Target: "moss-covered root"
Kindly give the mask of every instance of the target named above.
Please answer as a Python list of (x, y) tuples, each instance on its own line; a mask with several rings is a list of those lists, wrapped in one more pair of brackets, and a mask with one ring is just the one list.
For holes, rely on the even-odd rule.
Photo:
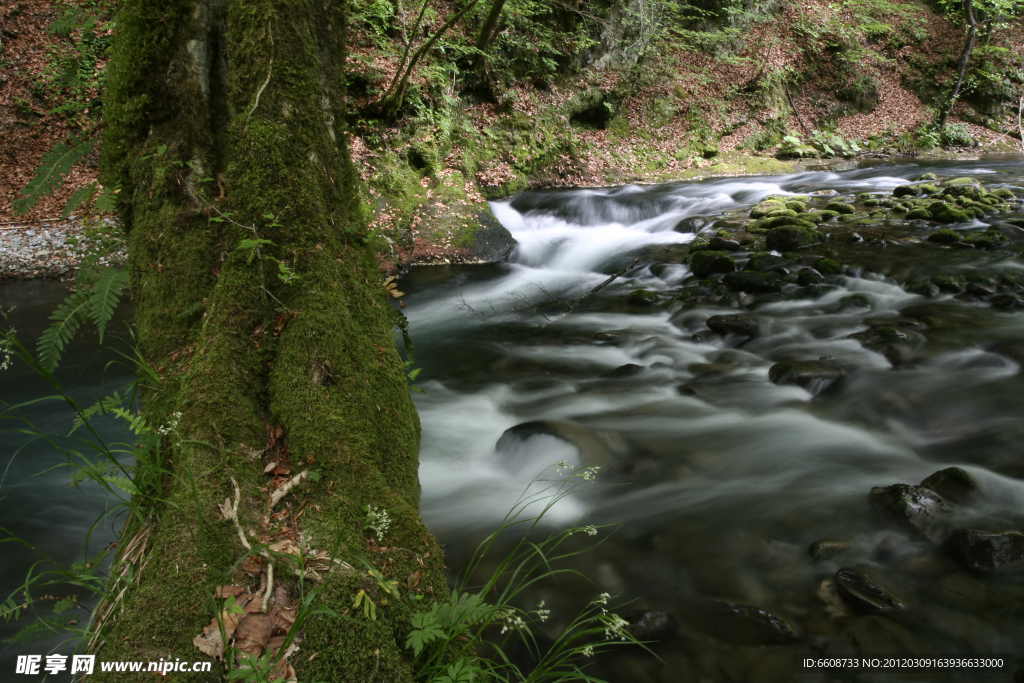
[[(291, 660), (302, 680), (413, 680), (412, 668), (403, 646), (412, 611), (409, 601), (392, 599), (386, 606), (362, 566), (365, 561), (405, 587), (412, 576), (426, 598), (446, 592), (441, 552), (418, 515), (419, 424), (391, 333), (391, 312), (373, 256), (356, 236), (363, 225), (345, 139), (344, 47), (345, 3), (296, 0), (126, 0), (121, 9), (111, 70), (103, 167), (108, 181), (123, 184), (121, 214), (128, 231), (139, 344), (165, 383), (144, 395), (144, 409), (153, 424), (165, 424), (170, 413), (182, 412), (179, 434), (173, 438), (163, 501), (151, 508), (154, 519), (144, 571), (116, 620), (104, 632), (103, 660), (204, 659), (192, 642), (215, 615), (214, 586), (226, 581), (256, 589), (259, 578), (242, 570), (245, 550), (233, 522), (222, 517), (217, 506), (240, 484), (239, 524), (253, 546), (274, 541), (269, 500), (275, 485), (262, 472), (268, 455), (315, 474), (290, 490), (276, 509), (307, 545), (331, 552), (350, 566), (324, 574), (315, 608), (334, 612), (306, 622), (301, 656)], [(382, 543), (369, 543), (362, 530), (368, 504), (388, 511), (392, 525)], [(381, 603), (376, 618), (358, 624), (345, 616), (360, 589)], [(275, 559), (279, 584), (296, 596), (303, 590), (286, 565)], [(217, 663), (212, 674), (169, 673), (172, 680), (219, 680), (223, 668)]]

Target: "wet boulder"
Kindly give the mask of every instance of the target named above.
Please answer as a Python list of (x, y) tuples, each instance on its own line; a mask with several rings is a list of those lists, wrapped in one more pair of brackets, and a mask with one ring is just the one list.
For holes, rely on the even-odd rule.
[(1017, 530), (997, 531), (986, 531), (961, 528), (955, 530), (947, 540), (947, 547), (952, 555), (968, 568), (979, 571), (1024, 571), (1024, 534)]
[(946, 275), (936, 275), (931, 278), (931, 282), (939, 288), (942, 292), (954, 294), (962, 292), (964, 288), (961, 280), (957, 277)]
[(876, 346), (886, 344), (903, 343), (908, 341), (908, 335), (905, 333), (895, 328), (886, 326), (881, 326), (872, 328), (863, 332), (855, 333), (848, 335), (848, 338), (854, 339), (867, 346)]
[(936, 174), (929, 172), (927, 172), (918, 177), (916, 180), (920, 181), (933, 180), (937, 180), (938, 178)]
[(969, 197), (976, 200), (981, 198), (985, 191), (981, 182), (974, 178), (966, 177), (961, 177), (948, 180), (941, 183), (940, 186), (944, 193), (957, 197)]
[(643, 289), (637, 289), (630, 293), (627, 300), (630, 305), (639, 306), (649, 306), (655, 303), (657, 299), (657, 295), (653, 292)]
[(908, 220), (922, 219), (925, 220), (931, 220), (933, 215), (926, 209), (921, 207), (912, 209), (905, 215)]
[(766, 236), (766, 245), (768, 249), (781, 252), (793, 251), (803, 246), (809, 245), (815, 241), (815, 235), (811, 229), (790, 225), (786, 225), (772, 229)]
[(939, 295), (941, 291), (938, 286), (928, 281), (920, 281), (922, 282), (907, 283), (903, 286), (908, 292), (929, 298), (933, 298)]
[(715, 273), (727, 273), (735, 271), (735, 260), (725, 252), (710, 250), (706, 250), (695, 253), (691, 250), (690, 261), (690, 268), (694, 275), (701, 278), (705, 278)]
[(972, 220), (973, 215), (968, 215), (964, 210), (942, 202), (934, 202), (928, 206), (928, 211), (933, 219), (943, 223), (950, 224), (968, 222)]
[(754, 219), (760, 219), (765, 217), (773, 211), (786, 208), (784, 204), (778, 200), (767, 200), (762, 200), (762, 201), (751, 210), (750, 217)]
[(810, 267), (806, 267), (797, 272), (797, 284), (804, 286), (817, 284), (823, 281), (824, 277), (818, 270)]
[(1024, 228), (1014, 225), (1009, 222), (998, 222), (992, 224), (990, 229), (999, 231), (1003, 235), (1009, 239), (1014, 240), (1024, 239)]
[(793, 642), (795, 636), (793, 628), (786, 620), (758, 607), (715, 600), (716, 601), (702, 601), (685, 610), (686, 614), (682, 615), (684, 622), (692, 625), (718, 641), (744, 646), (757, 646), (780, 645)]
[(966, 471), (958, 467), (948, 467), (932, 474), (923, 480), (919, 486), (936, 492), (945, 500), (958, 504), (968, 504), (977, 499), (978, 489), (975, 479)]
[(915, 185), (902, 185), (895, 187), (892, 193), (894, 197), (916, 196), (921, 194), (921, 189)]
[(915, 536), (929, 536), (940, 530), (941, 525), (945, 520), (944, 516), (951, 512), (951, 507), (939, 494), (927, 488), (903, 484), (896, 484), (885, 487), (873, 487), (870, 493), (870, 503), (877, 517), (890, 526)]
[(629, 363), (618, 367), (604, 375), (607, 377), (612, 378), (630, 377), (641, 373), (644, 369), (644, 367), (636, 364)]
[(758, 328), (758, 323), (756, 319), (748, 316), (732, 314), (734, 315), (716, 315), (709, 318), (706, 322), (707, 326), (712, 330), (721, 334), (734, 334), (751, 337), (757, 334)]
[(786, 259), (767, 252), (757, 252), (750, 255), (744, 270), (750, 271), (767, 272), (774, 270), (779, 267), (784, 266), (788, 263)]
[(997, 310), (1008, 311), (1017, 311), (1024, 310), (1024, 300), (1013, 294), (1005, 293), (995, 296), (991, 301), (991, 306)]
[(809, 546), (808, 551), (812, 559), (820, 561), (830, 559), (849, 549), (852, 545), (851, 541), (843, 540), (824, 540), (814, 542)]
[(707, 222), (706, 219), (695, 217), (689, 217), (681, 220), (674, 226), (673, 231), (681, 233), (695, 233), (705, 226)]
[(933, 242), (945, 245), (951, 244), (960, 241), (960, 234), (950, 229), (940, 229), (928, 235), (927, 240)]
[(882, 586), (865, 572), (851, 567), (845, 567), (838, 570), (834, 578), (835, 584), (841, 596), (853, 607), (859, 611), (866, 612), (889, 612), (907, 609), (905, 603), (893, 593)]
[(613, 342), (618, 340), (618, 335), (611, 333), (597, 333), (594, 337), (595, 340), (599, 342)]
[(788, 361), (777, 363), (769, 369), (769, 380), (777, 385), (796, 385), (818, 394), (832, 387), (844, 378), (846, 373), (832, 361), (824, 360), (808, 360), (806, 361)]
[(820, 259), (815, 265), (815, 267), (822, 275), (841, 275), (845, 273), (845, 267), (838, 262), (830, 258)]
[(710, 240), (709, 244), (713, 250), (724, 251), (736, 251), (740, 250), (741, 246), (739, 242), (734, 240), (728, 239), (719, 236), (715, 236)]
[(992, 249), (997, 249), (1007, 245), (1009, 241), (998, 229), (990, 229), (980, 233), (974, 233), (966, 237), (964, 241), (973, 245), (977, 248)]
[(724, 285), (732, 291), (752, 294), (771, 293), (781, 292), (783, 283), (775, 273), (763, 273), (755, 271), (738, 271), (726, 274), (723, 280)]

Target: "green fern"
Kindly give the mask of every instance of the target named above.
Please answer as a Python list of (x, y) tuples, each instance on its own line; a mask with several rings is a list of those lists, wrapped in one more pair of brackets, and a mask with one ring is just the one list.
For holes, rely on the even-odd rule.
[(96, 139), (83, 140), (73, 135), (69, 145), (59, 141), (49, 152), (44, 154), (35, 175), (21, 191), (22, 196), (12, 204), (15, 215), (25, 215), (35, 206), (42, 197), (51, 195), (63, 182), (63, 177), (68, 174), (72, 167), (81, 162), (92, 150), (96, 144)]
[(95, 192), (97, 183), (94, 182), (90, 185), (81, 187), (74, 191), (66, 204), (62, 213), (62, 217), (66, 219), (71, 213), (77, 209), (84, 203), (90, 203)]
[(96, 17), (80, 10), (76, 9), (69, 9), (62, 16), (52, 23), (45, 29), (48, 34), (67, 35), (76, 28), (80, 26), (85, 30), (90, 30), (94, 28), (98, 21)]
[(68, 435), (69, 437), (88, 420), (95, 415), (111, 413), (115, 409), (122, 406), (126, 398), (115, 391), (111, 396), (104, 397), (92, 405), (82, 410), (80, 415), (76, 415), (73, 421), (72, 428)]
[(92, 286), (89, 302), (89, 316), (97, 326), (100, 344), (103, 344), (103, 337), (107, 323), (111, 320), (125, 288), (128, 283), (129, 275), (127, 270), (108, 268), (100, 273), (100, 279)]
[(46, 619), (40, 618), (19, 631), (15, 635), (4, 641), (8, 643), (25, 643), (39, 641), (53, 636), (63, 631), (69, 626), (72, 619), (71, 617), (62, 617), (53, 619)]
[(51, 372), (57, 367), (64, 349), (87, 318), (88, 312), (93, 308), (89, 290), (82, 289), (76, 292), (66, 299), (49, 318), (54, 323), (41, 334), (37, 347), (40, 363), (47, 371)]

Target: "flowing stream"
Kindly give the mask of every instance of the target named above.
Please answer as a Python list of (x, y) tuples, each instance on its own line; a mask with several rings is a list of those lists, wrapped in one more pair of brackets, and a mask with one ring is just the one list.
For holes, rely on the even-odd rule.
[[(648, 187), (532, 192), (492, 207), (520, 245), (506, 264), (418, 268), (401, 281), (420, 377), (422, 514), (447, 549), (447, 563), (456, 574), (537, 476), (564, 477), (585, 467), (600, 467), (599, 476), (548, 512), (545, 530), (602, 524), (598, 536), (574, 535), (572, 548), (599, 543), (571, 565), (592, 579), (536, 585), (524, 609), (544, 600), (553, 615), (544, 628), (553, 635), (599, 592), (614, 594), (613, 609), (646, 619), (654, 655), (630, 647), (594, 659), (587, 672), (616, 683), (761, 682), (800, 680), (1010, 680), (973, 672), (969, 677), (793, 674), (793, 653), (1007, 653), (1024, 641), (1024, 584), (1016, 573), (967, 570), (935, 536), (909, 534), (882, 523), (868, 502), (872, 487), (918, 483), (941, 468), (960, 467), (977, 481), (978, 499), (948, 514), (957, 526), (995, 530), (1024, 529), (1024, 379), (1024, 314), (998, 310), (971, 292), (912, 295), (900, 283), (945, 274), (994, 288), (1024, 272), (1017, 239), (1001, 251), (947, 249), (921, 240), (937, 227), (918, 220), (878, 219), (884, 239), (805, 247), (782, 273), (791, 279), (803, 262), (834, 246), (847, 274), (829, 277), (810, 295), (788, 282), (778, 294), (733, 296), (711, 282), (699, 289), (685, 260), (691, 241), (722, 228), (735, 231), (759, 199), (774, 194), (854, 199), (865, 192), (880, 197), (927, 171), (945, 178), (972, 176), (1024, 196), (1024, 160), (1002, 158), (983, 161), (887, 164), (779, 177), (733, 178)], [(65, 493), (67, 473), (59, 468), (12, 492), (11, 483), (60, 460), (38, 442), (10, 465), (1, 488), (3, 525), (66, 562), (85, 558), (80, 542), (96, 511)], [(58, 283), (3, 284), (0, 306), (19, 305), (17, 326), (25, 339), (35, 339), (65, 291)], [(857, 569), (900, 601), (901, 608), (866, 610), (836, 596), (836, 573), (843, 568)], [(773, 364), (824, 358), (842, 370), (842, 379), (778, 385), (768, 378)], [(103, 364), (92, 359), (95, 349), (81, 346), (64, 363), (74, 395), (99, 395)], [(756, 335), (710, 334), (705, 322), (713, 316), (737, 314), (754, 319)], [(34, 556), (21, 549), (4, 549), (3, 594), (19, 583)], [(10, 371), (1, 378), (4, 400), (28, 400), (46, 391)], [(903, 344), (879, 346), (848, 335), (883, 328), (899, 330)], [(69, 414), (41, 407), (30, 416), (64, 430)], [(4, 650), (2, 672), (19, 652), (42, 652), (55, 642)], [(637, 288), (654, 293), (655, 303), (639, 307), (628, 300)], [(110, 542), (113, 527), (109, 522), (94, 534), (93, 549)], [(6, 456), (25, 439), (5, 432), (1, 446)], [(994, 222), (987, 218), (952, 227), (968, 233)], [(586, 295), (636, 259), (638, 264), (600, 290)]]
[[(1024, 262), (1011, 251), (950, 250), (920, 240), (937, 226), (895, 218), (879, 222), (887, 247), (866, 240), (837, 246), (848, 271), (813, 297), (797, 296), (795, 284), (767, 297), (683, 299), (677, 295), (694, 279), (683, 259), (694, 234), (733, 225), (767, 194), (810, 195), (863, 201), (862, 192), (883, 197), (928, 170), (944, 178), (972, 175), (992, 187), (1024, 188), (1024, 166), (1019, 159), (986, 162), (889, 165), (770, 178), (734, 178), (648, 187), (534, 192), (492, 206), (520, 245), (506, 264), (417, 269), (402, 282), (421, 388), (423, 515), (447, 547), (450, 567), (464, 566), (477, 542), (494, 529), (531, 481), (555, 462), (602, 467), (600, 478), (548, 513), (551, 528), (573, 523), (622, 525), (576, 564), (596, 585), (564, 584), (535, 591), (554, 612), (552, 632), (599, 591), (620, 594), (624, 612), (653, 614), (665, 621), (652, 648), (662, 660), (631, 650), (597, 660), (589, 672), (616, 681), (786, 681), (794, 679), (792, 653), (1007, 653), (1024, 640), (1024, 585), (1014, 573), (968, 571), (934, 540), (913, 537), (880, 522), (868, 502), (872, 487), (918, 483), (941, 468), (958, 466), (975, 478), (981, 499), (954, 512), (955, 526), (997, 530), (1024, 529), (1023, 419), (1024, 315), (995, 310), (969, 294), (926, 297), (907, 292), (899, 283), (939, 273), (976, 280), (1022, 273)], [(837, 569), (857, 568), (900, 600), (903, 609), (859, 610), (834, 595)], [(837, 386), (776, 384), (768, 376), (774, 363), (830, 357), (846, 376)], [(708, 335), (705, 320), (738, 313), (757, 320), (755, 336)], [(848, 336), (884, 325), (901, 331), (906, 343), (888, 352)], [(639, 287), (658, 295), (654, 305), (631, 306), (627, 296)], [(636, 258), (639, 265), (591, 296), (579, 299)], [(813, 558), (808, 547), (823, 540), (840, 552)], [(955, 228), (975, 231), (995, 221), (986, 218)], [(1009, 680), (973, 673), (962, 680)], [(798, 253), (821, 254), (822, 245)]]

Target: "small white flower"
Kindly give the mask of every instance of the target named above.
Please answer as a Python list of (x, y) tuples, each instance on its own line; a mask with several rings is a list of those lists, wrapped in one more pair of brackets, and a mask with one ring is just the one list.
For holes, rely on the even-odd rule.
[(598, 597), (594, 599), (593, 604), (607, 605), (608, 601), (611, 597), (609, 593), (601, 593)]
[(537, 608), (533, 611), (537, 616), (541, 622), (545, 621), (549, 618), (550, 610), (544, 609), (545, 601), (541, 601)]
[(590, 657), (594, 655), (594, 650), (592, 646), (587, 646), (581, 650), (581, 654), (586, 657)]
[(591, 466), (593, 467), (588, 467), (582, 470), (578, 473), (585, 481), (589, 481), (593, 480), (597, 476), (597, 471), (601, 468), (598, 466)]
[(366, 505), (366, 520), (364, 524), (364, 529), (372, 529), (379, 540), (383, 539), (389, 528), (390, 524), (390, 519), (386, 509), (379, 510), (374, 506)]

